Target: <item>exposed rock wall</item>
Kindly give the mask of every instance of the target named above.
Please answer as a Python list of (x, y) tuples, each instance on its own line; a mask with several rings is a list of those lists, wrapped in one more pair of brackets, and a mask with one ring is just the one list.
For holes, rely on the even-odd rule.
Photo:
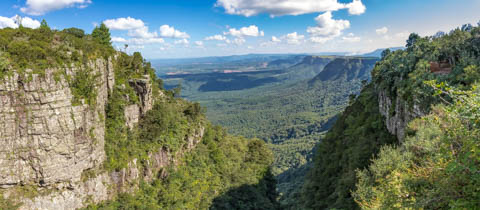
[[(190, 135), (185, 137), (182, 149), (175, 153), (162, 149), (149, 155), (150, 159), (147, 168), (139, 167), (136, 159), (130, 162), (127, 168), (113, 172), (102, 171), (101, 167), (105, 159), (104, 143), (105, 129), (105, 106), (108, 101), (108, 94), (112, 93), (115, 81), (113, 65), (114, 57), (107, 60), (98, 59), (80, 67), (72, 67), (62, 70), (49, 68), (43, 76), (29, 73), (22, 75), (15, 74), (0, 82), (0, 141), (4, 146), (0, 148), (0, 188), (3, 188), (3, 196), (22, 203), (21, 209), (75, 209), (84, 207), (89, 204), (111, 199), (119, 192), (133, 192), (138, 186), (140, 179), (151, 182), (154, 178), (167, 176), (165, 167), (178, 164), (178, 160), (187, 152), (194, 148), (203, 136), (204, 130), (201, 125)], [(65, 75), (73, 78), (80, 68), (92, 69), (96, 76), (96, 103), (92, 105), (72, 105), (74, 96)], [(128, 81), (136, 92), (140, 100), (139, 105), (126, 106), (125, 113), (128, 127), (133, 128), (142, 116), (153, 107), (154, 99), (150, 78), (145, 77)], [(32, 195), (27, 195), (18, 188), (25, 185), (37, 188)]]
[[(108, 74), (108, 63), (104, 60), (100, 59), (87, 65), (101, 76), (97, 78), (96, 84), (98, 92), (95, 106), (84, 105), (72, 106), (73, 95), (65, 78), (61, 76), (54, 80), (56, 69), (48, 69), (43, 77), (36, 74), (29, 76), (15, 74), (0, 83), (0, 138), (4, 146), (0, 148), (0, 188), (6, 188), (20, 184), (46, 186), (62, 182), (79, 181), (82, 171), (99, 166), (105, 158), (104, 149), (104, 120), (101, 119), (108, 96), (106, 79)], [(65, 70), (66, 74), (74, 76), (75, 68)]]
[(415, 104), (414, 103), (413, 107), (409, 106), (406, 102), (397, 96), (394, 102), (387, 94), (385, 90), (378, 90), (379, 110), (382, 115), (385, 116), (386, 121), (385, 122), (388, 130), (392, 135), (396, 135), (398, 140), (402, 143), (405, 137), (405, 131), (407, 127), (409, 122), (416, 118), (426, 115), (420, 108), (421, 107)]

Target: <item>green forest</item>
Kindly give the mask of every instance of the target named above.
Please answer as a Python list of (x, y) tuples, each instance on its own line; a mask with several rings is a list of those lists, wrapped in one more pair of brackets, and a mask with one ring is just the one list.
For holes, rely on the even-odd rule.
[[(352, 101), (340, 118), (317, 147), (313, 167), (308, 174), (300, 196), (305, 209), (409, 209), (474, 209), (478, 207), (479, 194), (478, 171), (478, 152), (479, 110), (478, 91), (475, 84), (480, 80), (480, 27), (465, 25), (448, 33), (437, 36), (423, 37), (412, 33), (407, 41), (406, 49), (393, 52), (387, 50), (382, 53), (382, 60), (377, 63), (372, 73), (372, 83), (364, 88), (361, 94)], [(386, 90), (393, 102), (398, 98), (408, 103), (411, 110), (414, 105), (420, 106), (430, 114), (409, 124), (406, 134), (406, 140), (400, 142), (386, 130), (384, 118), (379, 115), (377, 99), (379, 90)], [(451, 72), (447, 74), (435, 74), (431, 72), (429, 62), (438, 62), (448, 60), (452, 67)]]

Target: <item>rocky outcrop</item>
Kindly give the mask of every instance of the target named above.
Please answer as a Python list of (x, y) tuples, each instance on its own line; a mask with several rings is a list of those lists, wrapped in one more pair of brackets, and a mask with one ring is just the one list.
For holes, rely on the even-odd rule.
[(132, 129), (139, 121), (140, 117), (140, 107), (136, 104), (132, 104), (134, 105), (129, 105), (125, 107), (124, 114), (126, 123), (128, 128)]
[[(3, 145), (0, 149), (0, 190), (4, 197), (22, 203), (21, 209), (75, 209), (84, 207), (89, 204), (111, 199), (119, 192), (134, 192), (141, 179), (151, 182), (154, 178), (167, 176), (164, 168), (178, 164), (178, 160), (201, 140), (204, 131), (201, 125), (190, 135), (184, 138), (184, 145), (176, 154), (164, 149), (151, 154), (148, 167), (140, 167), (138, 160), (132, 160), (127, 167), (119, 171), (109, 172), (103, 170), (102, 165), (105, 159), (104, 143), (105, 129), (105, 106), (108, 101), (108, 94), (112, 93), (115, 81), (113, 63), (115, 58), (93, 60), (84, 66), (80, 66), (61, 69), (47, 69), (44, 76), (27, 71), (26, 75), (15, 74), (0, 81), (0, 141)], [(125, 112), (128, 127), (133, 128), (142, 116), (153, 107), (154, 99), (150, 78), (146, 75), (141, 79), (131, 79), (128, 84), (136, 91), (139, 100), (138, 104), (127, 106)], [(94, 104), (74, 103), (74, 95), (67, 78), (74, 78), (78, 72), (89, 68), (95, 76), (96, 99)], [(24, 186), (32, 187), (34, 192), (25, 193)]]
[(105, 60), (100, 59), (89, 63), (87, 68), (93, 69), (93, 73), (101, 75), (96, 79), (97, 93), (96, 104), (93, 108), (86, 104), (75, 106), (72, 103), (74, 97), (64, 76), (57, 77), (59, 71), (65, 71), (66, 75), (75, 76), (76, 68), (71, 68), (63, 70), (53, 69), (47, 69), (45, 75), (41, 76), (36, 74), (24, 75), (15, 74), (0, 83), (0, 138), (4, 146), (0, 148), (0, 188), (7, 188), (21, 184), (48, 186), (58, 183), (79, 181), (82, 171), (100, 166), (105, 158), (103, 146), (104, 132), (104, 122), (102, 116), (108, 95), (106, 81), (109, 66)]
[(154, 101), (153, 98), (153, 93), (150, 79), (149, 75), (144, 75), (143, 79), (133, 79), (129, 80), (129, 84), (135, 91), (139, 99), (140, 103), (127, 106), (124, 111), (124, 114), (126, 121), (127, 126), (131, 129), (138, 123), (140, 118), (145, 115), (147, 111), (152, 110)]
[(144, 116), (147, 111), (152, 109), (154, 101), (153, 98), (153, 93), (152, 88), (150, 83), (150, 79), (149, 75), (145, 75), (144, 74), (143, 79), (135, 79), (129, 80), (129, 84), (135, 91), (140, 100), (140, 113)]
[(386, 90), (378, 90), (379, 110), (380, 112), (385, 118), (386, 127), (391, 134), (397, 136), (397, 139), (401, 142), (403, 142), (405, 135), (405, 130), (407, 127), (409, 122), (416, 118), (421, 117), (427, 114), (415, 103), (412, 107), (398, 96), (394, 101), (388, 96)]

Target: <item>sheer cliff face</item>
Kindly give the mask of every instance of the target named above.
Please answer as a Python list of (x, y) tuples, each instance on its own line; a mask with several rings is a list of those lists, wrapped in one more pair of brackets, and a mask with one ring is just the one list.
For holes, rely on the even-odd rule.
[(388, 130), (391, 134), (397, 136), (397, 139), (401, 142), (403, 142), (405, 135), (405, 131), (407, 127), (409, 122), (415, 119), (427, 115), (416, 103), (411, 107), (403, 100), (399, 96), (394, 99), (388, 96), (385, 90), (378, 90), (379, 109), (380, 113), (385, 117), (385, 123)]
[[(108, 95), (108, 84), (112, 82), (113, 74), (112, 63), (101, 59), (86, 64), (95, 72), (100, 75), (96, 80), (97, 97), (95, 106), (84, 105), (72, 106), (73, 96), (65, 77), (55, 78), (54, 69), (47, 70), (44, 76), (34, 74), (30, 76), (16, 74), (0, 83), (0, 137), (3, 145), (0, 149), (0, 188), (7, 188), (14, 185), (23, 184), (45, 186), (63, 182), (71, 182), (80, 181), (81, 173), (86, 169), (98, 167), (103, 161), (105, 157), (104, 150), (104, 125), (103, 114)], [(72, 68), (67, 70), (66, 74), (74, 77), (76, 70)]]
[[(139, 167), (136, 159), (132, 160), (127, 167), (119, 171), (108, 172), (102, 169), (106, 157), (104, 148), (105, 126), (105, 106), (115, 83), (114, 72), (114, 59), (101, 59), (94, 60), (83, 66), (70, 68), (59, 73), (59, 69), (47, 69), (45, 75), (31, 74), (28, 70), (26, 75), (15, 74), (0, 81), (0, 160), (0, 191), (5, 198), (21, 204), (20, 209), (75, 209), (84, 207), (90, 203), (96, 203), (110, 199), (120, 192), (133, 192), (141, 180), (151, 181), (159, 176), (167, 176), (162, 172), (162, 168), (176, 164), (183, 154), (194, 148), (203, 136), (204, 130), (201, 126), (184, 139), (184, 149), (174, 154), (166, 150), (162, 149), (149, 155), (149, 167)], [(128, 81), (139, 97), (139, 103), (125, 108), (126, 125), (131, 128), (152, 108), (154, 100), (150, 78), (146, 75), (141, 79), (135, 79)], [(90, 73), (96, 75), (95, 80), (96, 102), (89, 105), (84, 101), (79, 105), (75, 103), (73, 91), (67, 79), (75, 78), (75, 74), (84, 69), (92, 69)], [(34, 193), (22, 191), (24, 186), (34, 189)], [(87, 176), (92, 171), (94, 175)]]

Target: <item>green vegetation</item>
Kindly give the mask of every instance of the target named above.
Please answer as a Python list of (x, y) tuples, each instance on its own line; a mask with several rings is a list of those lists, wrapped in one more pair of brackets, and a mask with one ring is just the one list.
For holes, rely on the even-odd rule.
[(301, 199), (305, 208), (310, 209), (328, 209), (332, 208), (343, 209), (354, 209), (356, 205), (351, 197), (350, 191), (354, 189), (356, 180), (355, 175), (356, 169), (366, 167), (369, 163), (370, 158), (379, 151), (380, 147), (386, 144), (391, 144), (396, 142), (396, 138), (387, 132), (384, 122), (383, 117), (378, 110), (378, 99), (373, 85), (368, 85), (357, 98), (348, 106), (322, 141), (318, 144), (312, 169), (308, 172), (303, 190)]
[[(336, 115), (346, 107), (350, 95), (356, 95), (364, 83), (361, 81), (370, 79), (370, 72), (378, 58), (373, 58), (312, 56), (306, 56), (301, 60), (297, 60), (298, 63), (292, 63), (287, 59), (268, 63), (277, 66), (289, 63), (293, 65), (281, 70), (225, 74), (217, 73), (168, 76), (165, 82), (171, 86), (181, 78), (184, 96), (190, 100), (196, 101), (207, 107), (207, 116), (212, 122), (227, 127), (231, 133), (248, 137), (257, 137), (269, 143), (274, 152), (275, 160), (271, 172), (277, 177), (278, 183), (277, 188), (281, 195), (280, 201), (284, 208), (295, 209), (298, 204), (298, 199), (305, 174), (313, 157), (313, 149), (317, 143), (321, 141), (323, 134), (332, 126), (336, 119)], [(270, 83), (259, 86), (252, 86), (251, 81), (258, 81), (267, 78), (276, 78), (277, 82)], [(204, 91), (205, 83), (209, 87), (209, 91)]]
[[(33, 29), (22, 27), (17, 28), (19, 29), (5, 28), (0, 30), (0, 52), (1, 56), (0, 63), (1, 70), (0, 76), (10, 75), (14, 70), (20, 73), (27, 69), (32, 69), (35, 73), (44, 74), (45, 69), (57, 67), (60, 68), (70, 67), (71, 64), (81, 65), (94, 58), (106, 58), (115, 53), (111, 45), (105, 45), (92, 37), (92, 35), (84, 35), (83, 30), (71, 28), (60, 31), (50, 29), (45, 21), (42, 21), (42, 25), (37, 29)], [(103, 37), (111, 38), (109, 33), (102, 33)]]
[[(459, 90), (468, 90), (475, 81), (479, 81), (480, 27), (467, 26), (452, 31), (448, 35), (432, 37), (421, 37), (413, 33), (407, 42), (407, 49), (393, 52), (386, 50), (372, 72), (372, 84), (366, 86), (360, 94), (345, 111), (318, 147), (313, 168), (309, 173), (302, 192), (302, 201), (307, 209), (339, 208), (344, 209), (387, 209), (408, 208), (419, 209), (423, 208), (434, 209), (454, 208), (467, 209), (478, 206), (478, 156), (476, 149), (478, 137), (478, 97), (474, 94), (463, 92), (459, 103), (452, 94), (446, 94), (441, 97), (433, 93), (439, 92), (424, 82), (436, 79), (441, 85), (448, 84)], [(455, 106), (434, 106), (432, 114), (411, 124), (411, 130), (407, 132), (407, 140), (396, 148), (397, 140), (386, 131), (383, 117), (378, 113), (377, 90), (385, 90), (394, 103), (398, 98), (409, 103), (411, 110), (416, 104), (425, 112), (431, 110), (432, 104), (457, 102)], [(435, 74), (430, 72), (430, 62), (442, 62), (446, 61), (453, 67), (450, 74)]]
[(98, 205), (89, 207), (89, 209), (209, 209), (223, 209), (227, 207), (231, 209), (257, 209), (261, 207), (265, 209), (275, 209), (276, 203), (275, 180), (271, 174), (269, 167), (272, 162), (272, 155), (265, 143), (259, 140), (249, 140), (239, 137), (228, 136), (225, 131), (219, 127), (215, 127), (208, 125), (202, 140), (192, 152), (186, 154), (178, 167), (168, 169), (168, 176), (164, 179), (157, 179), (151, 183), (141, 183), (140, 188), (134, 195), (122, 194), (115, 200)]
[[(118, 170), (126, 167), (129, 162), (136, 158), (142, 162), (146, 161), (150, 152), (157, 152), (160, 148), (164, 148), (172, 152), (178, 151), (185, 143), (185, 138), (195, 130), (200, 128), (203, 123), (203, 119), (201, 110), (197, 108), (191, 108), (197, 106), (186, 101), (172, 96), (172, 94), (163, 98), (158, 97), (152, 109), (146, 113), (144, 118), (141, 119), (138, 126), (133, 129), (129, 129), (126, 124), (126, 120), (124, 114), (126, 106), (134, 104), (140, 105), (138, 97), (133, 89), (130, 85), (129, 81), (136, 78), (141, 78), (145, 74), (149, 75), (152, 81), (157, 81), (154, 70), (149, 63), (144, 61), (140, 53), (135, 53), (132, 57), (122, 53), (118, 57), (115, 66), (115, 86), (113, 92), (109, 97), (108, 103), (106, 107), (106, 123), (105, 149), (107, 156), (107, 160), (105, 164), (106, 169), (111, 170)], [(151, 82), (153, 91), (153, 95), (159, 95), (159, 91), (163, 88), (158, 86), (159, 82)]]
[(387, 146), (382, 149), (378, 156), (368, 168), (358, 172), (357, 190), (353, 194), (355, 199), (362, 209), (395, 209), (400, 208), (423, 209), (477, 209), (480, 198), (480, 170), (479, 166), (480, 154), (479, 150), (480, 128), (480, 96), (478, 91), (455, 91), (440, 87), (441, 93), (453, 99), (454, 103), (448, 106), (442, 105), (434, 107), (430, 115), (414, 121), (409, 126), (411, 134), (400, 147)]

